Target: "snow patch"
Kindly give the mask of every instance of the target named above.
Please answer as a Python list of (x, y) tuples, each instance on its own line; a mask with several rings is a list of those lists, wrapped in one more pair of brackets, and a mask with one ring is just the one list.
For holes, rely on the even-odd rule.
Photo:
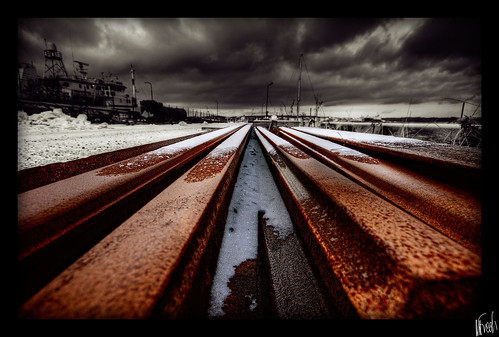
[[(138, 124), (134, 125), (114, 124), (108, 125), (107, 123), (95, 124), (90, 123), (84, 114), (74, 118), (65, 114), (59, 109), (55, 109), (30, 116), (23, 111), (18, 111), (18, 141), (17, 169), (20, 170), (60, 162), (65, 162), (103, 153), (180, 137), (202, 132), (202, 124), (172, 125), (156, 125), (150, 124), (144, 125)], [(212, 125), (219, 127), (233, 126), (235, 123), (217, 123)], [(162, 149), (167, 154), (169, 150)]]
[[(225, 231), (219, 255), (217, 269), (212, 286), (209, 313), (211, 317), (224, 316), (223, 305), (231, 291), (228, 285), (229, 280), (234, 276), (236, 267), (248, 259), (257, 259), (258, 241), (258, 212), (264, 210), (268, 225), (273, 227), (276, 235), (283, 239), (293, 232), (293, 226), (287, 210), (269, 169), (255, 135), (252, 131), (244, 155), (235, 185), (226, 222)], [(255, 299), (253, 306), (257, 305)]]
[(249, 308), (252, 312), (257, 306), (257, 302), (256, 298), (252, 297), (255, 295), (247, 295), (246, 297), (250, 299), (251, 301), (251, 303)]
[(425, 145), (431, 144), (430, 142), (417, 139), (398, 137), (383, 135), (366, 133), (346, 131), (335, 130), (327, 129), (323, 129), (308, 127), (294, 127), (293, 129), (315, 135), (320, 136), (332, 137), (342, 139), (359, 142), (363, 143), (382, 144), (394, 146), (402, 143), (406, 144)]
[(107, 123), (99, 124), (93, 124), (87, 120), (87, 116), (83, 114), (79, 114), (76, 118), (70, 116), (63, 113), (61, 109), (56, 108), (56, 109), (45, 111), (37, 114), (29, 115), (23, 111), (18, 111), (18, 128), (34, 127), (41, 131), (54, 130), (85, 130), (103, 128), (107, 127)]
[(350, 157), (368, 160), (369, 159), (373, 159), (372, 157), (359, 151), (340, 145), (328, 140), (321, 138), (302, 132), (297, 131), (293, 129), (287, 128), (283, 128), (286, 132), (290, 134), (305, 140), (306, 141), (315, 144), (315, 145), (340, 156)]
[(231, 131), (239, 127), (239, 125), (234, 125), (226, 128), (221, 129), (205, 134), (195, 137), (170, 145), (166, 146), (150, 152), (151, 154), (156, 155), (169, 155), (190, 149), (202, 144), (214, 138), (218, 137)]

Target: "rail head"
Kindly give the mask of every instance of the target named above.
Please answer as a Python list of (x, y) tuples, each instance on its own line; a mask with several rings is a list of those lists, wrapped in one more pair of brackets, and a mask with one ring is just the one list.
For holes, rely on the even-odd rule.
[(18, 195), (18, 230), (20, 246), (20, 257), (25, 256), (35, 249), (54, 239), (113, 203), (139, 188), (149, 181), (154, 180), (203, 151), (208, 149), (237, 130), (239, 126), (235, 126), (205, 134), (128, 159), (66, 179), (25, 192)]
[(281, 127), (278, 131), (277, 135), (290, 142), (335, 170), (405, 210), (477, 253), (481, 250), (480, 244), (481, 232), (481, 200), (475, 194), (463, 189), (461, 185), (445, 183), (436, 179), (398, 164), (388, 162), (359, 151), (316, 136), (293, 129)]
[[(234, 133), (194, 166), (65, 270), (25, 303), (20, 310), (21, 317), (44, 318), (144, 318), (156, 314), (169, 317), (177, 316), (190, 290), (209, 241), (218, 223), (216, 219), (223, 206), (251, 127), (247, 125)], [(204, 169), (208, 166), (213, 168), (208, 172)]]
[[(310, 209), (310, 198), (302, 199), (306, 195), (298, 189), (298, 194), (291, 193), (291, 197), (305, 222), (305, 230), (309, 238), (308, 242), (318, 259), (329, 264), (329, 270), (321, 263), (325, 279), (338, 279), (348, 299), (360, 316), (365, 318), (414, 317), (448, 312), (457, 308), (477, 305), (473, 293), (479, 285), (481, 272), (481, 260), (479, 256), (405, 212), (370, 192), (294, 147), (281, 138), (259, 127), (259, 132), (273, 148), (269, 152), (269, 156), (274, 159), (276, 154), (282, 157), (283, 165), (276, 159), (274, 168), (278, 170), (291, 170), (319, 203)], [(280, 176), (290, 191), (294, 191), (296, 183), (291, 180), (286, 181), (285, 175)], [(321, 206), (326, 208), (322, 215), (317, 213)]]
[(20, 295), (21, 301), (30, 295), (117, 226), (163, 188), (186, 170), (189, 165), (244, 126), (236, 125), (186, 140), (103, 167), (18, 194), (18, 271)]
[(380, 153), (395, 158), (400, 158), (418, 162), (424, 165), (429, 165), (445, 169), (455, 170), (473, 174), (479, 174), (481, 169), (481, 149), (437, 143), (415, 139), (365, 133), (306, 127), (294, 127), (294, 129), (313, 135), (358, 148), (368, 150), (376, 153)]

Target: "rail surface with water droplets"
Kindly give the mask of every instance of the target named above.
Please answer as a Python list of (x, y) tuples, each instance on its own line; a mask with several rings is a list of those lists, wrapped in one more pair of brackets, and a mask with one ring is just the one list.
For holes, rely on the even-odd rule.
[[(18, 197), (19, 317), (26, 318), (207, 318), (208, 305), (231, 196), (250, 134), (254, 132), (292, 221), (292, 236), (280, 237), (259, 211), (252, 220), (259, 231), (257, 259), (235, 270), (231, 301), (236, 300), (238, 290), (244, 298), (233, 309), (247, 302), (251, 305), (248, 318), (373, 318), (466, 317), (476, 314), (481, 273), (481, 201), (478, 192), (468, 185), (464, 186), (439, 177), (450, 169), (453, 177), (481, 175), (475, 152), (468, 162), (452, 155), (457, 149), (440, 149), (421, 154), (422, 144), (401, 146), (381, 142), (359, 145), (361, 135), (332, 137), (331, 131), (308, 128), (279, 128), (275, 133), (246, 125), (222, 129), (144, 153), (21, 193)], [(417, 170), (408, 161), (413, 160), (426, 168)], [(256, 287), (261, 294), (255, 297), (247, 291)], [(292, 309), (286, 303), (295, 303)]]

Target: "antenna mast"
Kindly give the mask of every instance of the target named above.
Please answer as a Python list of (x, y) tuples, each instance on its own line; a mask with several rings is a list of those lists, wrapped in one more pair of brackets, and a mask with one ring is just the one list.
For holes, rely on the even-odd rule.
[(132, 64), (131, 63), (131, 68), (130, 73), (131, 73), (132, 91), (132, 107), (135, 107), (136, 105), (136, 93), (135, 80), (135, 76), (134, 78), (135, 71)]
[(54, 43), (50, 43), (48, 47), (46, 41), (44, 38), (46, 49), (44, 50), (45, 64), (45, 69), (44, 78), (54, 78), (62, 76), (66, 77), (68, 76), (64, 65), (61, 52), (57, 51), (56, 45)]
[(303, 54), (300, 54), (299, 61), (299, 70), (298, 83), (297, 102), (297, 118), (299, 118), (300, 97), (301, 91), (301, 80), (302, 64), (302, 60)]

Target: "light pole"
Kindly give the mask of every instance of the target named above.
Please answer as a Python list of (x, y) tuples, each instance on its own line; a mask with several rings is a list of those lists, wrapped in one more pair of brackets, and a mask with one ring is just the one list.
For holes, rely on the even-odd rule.
[(266, 118), (268, 118), (268, 100), (269, 92), (269, 88), (273, 83), (274, 82), (270, 82), (267, 86), (266, 104)]
[(143, 82), (150, 85), (151, 96), (151, 100), (153, 100), (153, 94), (152, 83), (147, 81), (145, 82)]

